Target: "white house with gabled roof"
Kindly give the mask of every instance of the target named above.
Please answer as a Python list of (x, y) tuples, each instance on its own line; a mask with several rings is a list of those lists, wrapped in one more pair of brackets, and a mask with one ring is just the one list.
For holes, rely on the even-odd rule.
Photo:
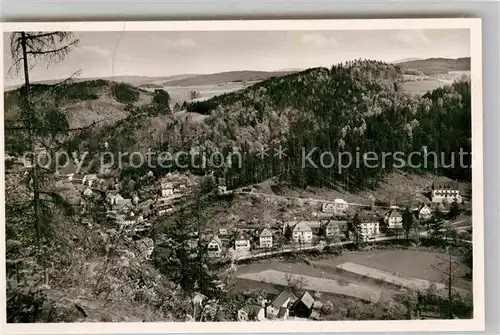
[(219, 258), (222, 254), (222, 242), (220, 238), (216, 235), (214, 235), (207, 245), (207, 253), (209, 257)]
[(418, 218), (421, 220), (428, 220), (432, 217), (432, 213), (431, 209), (427, 204), (423, 204), (419, 209), (418, 212)]
[(299, 221), (293, 228), (292, 238), (295, 243), (305, 244), (309, 244), (312, 243), (312, 239), (313, 235), (311, 227), (308, 225), (303, 221)]
[(389, 229), (393, 229), (402, 228), (402, 220), (403, 222), (402, 216), (396, 209), (392, 209), (391, 211), (386, 214), (385, 219)]
[(259, 237), (259, 243), (261, 248), (271, 248), (273, 245), (273, 236), (270, 230), (266, 228), (261, 232), (261, 233)]

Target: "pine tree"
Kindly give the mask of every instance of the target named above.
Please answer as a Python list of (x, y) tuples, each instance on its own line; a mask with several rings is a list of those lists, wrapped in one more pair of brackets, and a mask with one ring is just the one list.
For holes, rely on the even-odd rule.
[(47, 146), (44, 142), (43, 137), (49, 135), (55, 136), (62, 131), (66, 131), (67, 127), (60, 127), (60, 114), (53, 110), (48, 113), (42, 114), (43, 109), (33, 105), (34, 96), (30, 80), (30, 70), (38, 60), (43, 60), (48, 63), (60, 61), (79, 43), (78, 39), (73, 38), (73, 34), (66, 32), (15, 32), (11, 34), (10, 47), (13, 62), (12, 69), (23, 72), (24, 84), (21, 90), (21, 122), (23, 126), (16, 129), (26, 134), (27, 150), (33, 155), (29, 168), (29, 186), (33, 195), (29, 206), (32, 210), (38, 261), (44, 270), (44, 280), (47, 285), (49, 280), (44, 244), (48, 243), (51, 234), (50, 227), (53, 205), (62, 206), (69, 211), (71, 207), (59, 195), (46, 189), (46, 179), (48, 175), (47, 171), (39, 165), (37, 155), (43, 150), (47, 150)]
[(362, 242), (363, 238), (361, 230), (361, 220), (359, 216), (359, 213), (355, 213), (355, 214), (352, 219), (348, 220), (348, 231), (353, 234), (352, 235), (352, 239), (356, 246), (359, 247), (360, 243)]
[(405, 232), (405, 236), (407, 241), (409, 241), (409, 236), (410, 232), (413, 227), (414, 222), (413, 221), (413, 215), (409, 207), (406, 207), (405, 211), (403, 213), (403, 219), (402, 217), (403, 223), (402, 221), (403, 228)]

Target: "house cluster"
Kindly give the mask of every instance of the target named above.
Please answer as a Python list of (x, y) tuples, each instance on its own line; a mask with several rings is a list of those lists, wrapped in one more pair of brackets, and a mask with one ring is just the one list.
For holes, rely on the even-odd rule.
[(258, 302), (254, 304), (248, 304), (238, 310), (237, 315), (238, 321), (262, 321), (266, 319), (273, 319), (286, 320), (292, 317), (298, 318), (318, 320), (321, 319), (321, 310), (323, 303), (319, 300), (314, 299), (312, 295), (306, 291), (299, 298), (289, 291), (282, 291), (280, 294), (276, 295), (265, 293), (259, 297)]
[(257, 229), (251, 231), (239, 230), (230, 235), (226, 228), (219, 229), (218, 234), (211, 234), (206, 240), (207, 253), (209, 257), (219, 258), (225, 255), (228, 249), (232, 249), (237, 253), (243, 253), (248, 252), (253, 249), (269, 249), (273, 247), (273, 234), (270, 229), (266, 228), (261, 230)]
[(168, 173), (165, 177), (160, 180), (160, 194), (153, 205), (154, 209), (156, 215), (161, 216), (167, 215), (173, 213), (176, 209), (176, 207), (182, 199), (190, 190), (193, 185), (191, 181), (187, 176), (177, 173)]
[[(310, 221), (306, 220), (298, 221), (289, 221), (284, 223), (282, 233), (286, 236), (289, 229), (290, 239), (293, 243), (306, 246), (314, 244), (317, 241), (323, 239), (330, 240), (335, 238), (341, 241), (345, 240), (349, 237), (347, 215), (347, 204), (340, 199), (337, 199), (337, 207), (332, 203), (327, 203), (323, 204), (322, 209), (328, 213), (336, 213), (329, 218)], [(374, 239), (379, 235), (383, 234), (381, 224), (382, 220), (389, 230), (403, 229), (403, 219), (402, 212), (398, 207), (394, 206), (390, 210), (381, 215), (370, 211), (362, 211), (358, 212), (360, 223), (360, 232), (364, 241), (369, 241)], [(433, 215), (431, 207), (427, 204), (423, 204), (413, 210), (415, 218), (421, 221), (429, 220)]]
[[(187, 176), (176, 173), (170, 173), (160, 180), (158, 192), (158, 184), (150, 183), (139, 190), (134, 192), (128, 197), (124, 197), (121, 188), (121, 184), (117, 178), (104, 178), (100, 177), (96, 174), (89, 174), (69, 173), (58, 175), (60, 181), (83, 186), (79, 203), (84, 214), (86, 205), (91, 199), (99, 197), (106, 200), (106, 216), (108, 220), (129, 231), (138, 232), (146, 230), (150, 227), (152, 217), (165, 215), (174, 211), (177, 204), (189, 191), (192, 183)], [(150, 171), (141, 179), (147, 179), (154, 180), (154, 173)]]

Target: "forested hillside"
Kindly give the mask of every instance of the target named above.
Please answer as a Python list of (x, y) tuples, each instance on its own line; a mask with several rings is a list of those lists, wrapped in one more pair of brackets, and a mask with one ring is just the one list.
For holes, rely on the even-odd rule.
[[(353, 166), (339, 171), (338, 162), (327, 168), (302, 167), (302, 147), (307, 153), (314, 148), (319, 148), (310, 156), (313, 161), (318, 162), (323, 151), (333, 152), (335, 158), (341, 152), (359, 153), (374, 152), (378, 154), (401, 152), (407, 155), (412, 152), (443, 152), (445, 160), (434, 165), (433, 157), (429, 158), (428, 170), (460, 179), (470, 180), (470, 170), (457, 167), (453, 169), (439, 167), (443, 161), (448, 165), (452, 154), (462, 148), (464, 152), (469, 152), (471, 135), (470, 84), (466, 82), (457, 83), (429, 92), (422, 97), (408, 95), (400, 89), (403, 78), (400, 67), (375, 61), (360, 60), (337, 65), (330, 69), (317, 68), (261, 82), (241, 91), (216, 97), (207, 101), (191, 103), (187, 108), (189, 113), (208, 115), (204, 120), (195, 122), (188, 118), (165, 118), (161, 120), (139, 114), (100, 135), (117, 149), (132, 148), (142, 150), (148, 147), (171, 152), (190, 149), (195, 147), (208, 153), (221, 150), (227, 154), (237, 149), (244, 154), (245, 160), (241, 169), (231, 169), (214, 171), (226, 175), (228, 183), (234, 187), (261, 181), (272, 176), (279, 176), (284, 180), (300, 185), (337, 186), (357, 190), (374, 187), (385, 174), (392, 171), (392, 156), (387, 158), (385, 167), (366, 168)], [(279, 160), (271, 155), (262, 160), (254, 155), (262, 146), (280, 146), (286, 148), (287, 158)], [(470, 162), (470, 156), (464, 156), (464, 163)], [(414, 165), (419, 164), (418, 157), (414, 157)]]
[[(341, 152), (349, 152), (353, 155), (373, 152), (381, 157), (382, 153), (441, 152), (444, 158), (435, 164), (432, 156), (429, 160), (427, 171), (444, 174), (456, 179), (470, 180), (470, 169), (457, 167), (452, 169), (441, 167), (442, 163), (449, 164), (453, 152), (457, 165), (459, 149), (470, 153), (471, 124), (470, 87), (469, 82), (460, 82), (434, 90), (421, 97), (411, 96), (401, 90), (403, 75), (400, 67), (376, 61), (361, 60), (335, 65), (331, 69), (317, 68), (263, 81), (244, 90), (215, 97), (208, 101), (190, 103), (184, 116), (163, 115), (143, 106), (132, 106), (130, 115), (115, 124), (107, 126), (98, 132), (90, 131), (79, 135), (78, 139), (68, 143), (70, 150), (79, 149), (97, 153), (107, 141), (112, 151), (168, 151), (172, 153), (195, 148), (208, 154), (222, 150), (226, 156), (236, 149), (243, 153), (244, 161), (241, 167), (214, 169), (216, 174), (225, 176), (229, 185), (235, 187), (258, 182), (273, 176), (300, 186), (311, 185), (348, 188), (353, 191), (374, 187), (397, 163), (391, 155), (386, 158), (386, 165), (367, 168), (362, 165), (339, 169), (339, 161), (324, 168), (307, 165), (303, 167), (303, 150), (307, 153), (318, 147), (309, 157), (313, 161), (319, 163), (323, 151), (331, 152), (336, 159)], [(261, 147), (279, 147), (285, 148), (286, 157), (279, 160), (271, 152), (264, 160), (255, 155)], [(423, 162), (417, 155), (411, 161), (416, 165)], [(202, 119), (195, 120), (188, 115), (207, 115)], [(467, 154), (464, 158), (465, 166), (471, 159)]]

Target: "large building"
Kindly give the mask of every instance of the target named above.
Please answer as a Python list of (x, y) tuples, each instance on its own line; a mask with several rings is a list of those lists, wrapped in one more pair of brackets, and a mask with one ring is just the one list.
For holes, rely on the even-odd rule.
[(337, 198), (332, 202), (327, 203), (323, 203), (322, 208), (322, 212), (326, 213), (330, 213), (336, 216), (343, 216), (347, 213), (348, 207), (348, 205), (346, 201), (342, 199)]
[(432, 202), (437, 203), (449, 202), (450, 203), (454, 201), (461, 203), (462, 199), (460, 193), (457, 182), (445, 180), (439, 181), (434, 181), (431, 194)]

